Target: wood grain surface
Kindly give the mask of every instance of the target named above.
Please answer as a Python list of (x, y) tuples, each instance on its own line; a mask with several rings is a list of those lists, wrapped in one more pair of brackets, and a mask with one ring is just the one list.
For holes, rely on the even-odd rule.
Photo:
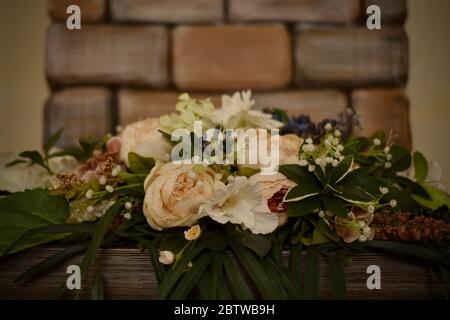
[[(433, 293), (431, 279), (425, 266), (420, 262), (414, 260), (392, 255), (373, 253), (359, 253), (354, 255), (351, 262), (347, 264), (345, 269), (349, 299), (424, 299), (431, 298)], [(155, 299), (157, 294), (157, 286), (155, 277), (147, 254), (136, 249), (126, 248), (113, 248), (101, 250), (97, 256), (97, 262), (103, 273), (105, 284), (105, 299)], [(50, 299), (56, 288), (65, 283), (68, 276), (65, 271), (68, 265), (81, 263), (82, 255), (73, 258), (52, 269), (44, 276), (35, 280), (18, 284), (12, 284), (14, 279), (31, 266), (61, 250), (61, 248), (47, 246), (34, 249), (0, 261), (0, 299)], [(321, 285), (320, 283), (321, 298), (329, 299), (332, 295), (330, 283), (330, 276), (326, 262), (321, 258), (320, 265)], [(381, 290), (368, 290), (366, 284), (368, 276), (366, 270), (369, 265), (378, 265), (381, 269)], [(81, 297), (87, 299), (89, 290), (85, 288)], [(94, 270), (90, 269), (87, 283), (89, 283)], [(288, 255), (285, 251), (283, 258), (287, 259)], [(70, 295), (65, 297), (71, 299)]]

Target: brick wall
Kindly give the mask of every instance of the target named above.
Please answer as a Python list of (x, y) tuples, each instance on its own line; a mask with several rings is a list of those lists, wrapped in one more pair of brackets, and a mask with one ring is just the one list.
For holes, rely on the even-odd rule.
[[(198, 97), (210, 96), (220, 106), (220, 94), (251, 88), (260, 107), (278, 107), (287, 109), (291, 114), (310, 114), (314, 121), (332, 117), (349, 106), (355, 108), (362, 116), (363, 130), (355, 130), (355, 134), (369, 134), (377, 129), (394, 130), (403, 146), (410, 147), (409, 104), (403, 89), (408, 77), (408, 42), (403, 26), (406, 16), (406, 0), (145, 0), (49, 0), (49, 13), (53, 22), (47, 33), (47, 78), (52, 91), (45, 109), (45, 137), (64, 125), (67, 129), (61, 143), (62, 147), (73, 145), (76, 137), (83, 136), (94, 138), (113, 130), (117, 124), (123, 125), (145, 116), (157, 116), (171, 111), (180, 92), (187, 91)], [(380, 5), (382, 14), (382, 30), (368, 30), (365, 26), (365, 8), (371, 4)], [(72, 3), (81, 7), (82, 30), (68, 30), (65, 25), (66, 9)]]

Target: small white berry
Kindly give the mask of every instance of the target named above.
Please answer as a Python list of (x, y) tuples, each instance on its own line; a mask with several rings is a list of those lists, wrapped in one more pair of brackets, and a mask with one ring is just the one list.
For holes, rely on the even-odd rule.
[(92, 199), (94, 192), (92, 189), (90, 189), (86, 192), (85, 197), (88, 199)]
[(392, 199), (389, 203), (389, 205), (393, 208), (395, 208), (397, 205), (397, 201), (394, 199)]
[(375, 207), (373, 205), (369, 205), (367, 209), (369, 211), (367, 212), (373, 213), (375, 211)]
[(131, 202), (126, 202), (125, 204), (125, 208), (128, 210), (130, 210), (132, 207), (133, 206)]
[(380, 185), (379, 189), (382, 194), (386, 194), (389, 193), (389, 189), (385, 187), (381, 187)]
[(358, 222), (361, 228), (363, 228), (367, 225), (366, 224), (364, 221), (360, 220)]
[(126, 213), (123, 215), (126, 220), (130, 220), (131, 218), (131, 214), (130, 213)]
[(377, 138), (373, 139), (373, 143), (376, 147), (377, 146), (381, 145), (381, 141)]
[(323, 161), (321, 158), (317, 158), (316, 160), (315, 158), (315, 164), (319, 166), (322, 165)]
[(341, 132), (339, 130), (335, 130), (334, 133), (334, 134), (336, 137), (340, 137), (341, 136)]
[(107, 192), (111, 193), (115, 190), (114, 189), (112, 186), (108, 185), (105, 187), (106, 191), (109, 191)]
[(384, 153), (387, 154), (390, 152), (390, 147), (386, 146), (384, 149)]
[(337, 167), (339, 163), (340, 162), (336, 159), (335, 158), (332, 162), (332, 166), (335, 167)]
[(332, 124), (331, 123), (327, 123), (324, 128), (326, 128), (324, 129), (328, 131), (332, 130)]
[(188, 268), (192, 268), (193, 267), (193, 263), (191, 261), (189, 262), (188, 262), (187, 266)]
[(392, 164), (393, 163), (387, 162), (386, 162), (384, 166), (387, 170), (388, 169), (391, 168)]
[(311, 172), (315, 171), (315, 166), (313, 165), (309, 165), (308, 167), (308, 171)]
[(393, 157), (392, 154), (387, 154), (386, 156), (386, 160), (390, 161), (390, 159), (391, 161)]
[(326, 157), (325, 160), (325, 162), (329, 164), (333, 162), (333, 158), (330, 157)]
[(119, 166), (117, 166), (113, 168), (112, 173), (111, 173), (113, 177), (115, 177), (120, 173), (121, 169), (121, 167)]
[(159, 252), (159, 262), (165, 265), (170, 265), (174, 263), (175, 259), (175, 254), (171, 251), (164, 250)]
[(341, 144), (337, 145), (336, 149), (338, 150), (336, 151), (342, 152), (344, 149), (343, 145), (339, 145)]
[(335, 146), (337, 146), (339, 143), (339, 139), (337, 138), (335, 138), (332, 140), (332, 144)]
[(325, 214), (326, 213), (322, 210), (321, 209), (318, 213), (318, 215), (320, 218), (324, 218)]
[(305, 142), (310, 145), (313, 144), (313, 140), (311, 138), (307, 138)]

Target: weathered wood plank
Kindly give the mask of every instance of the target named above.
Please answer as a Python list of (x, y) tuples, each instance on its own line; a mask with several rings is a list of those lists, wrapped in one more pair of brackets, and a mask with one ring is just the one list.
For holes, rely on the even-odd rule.
[[(432, 294), (431, 279), (424, 264), (417, 261), (387, 254), (369, 253), (359, 253), (354, 255), (352, 261), (345, 267), (349, 299), (417, 299), (430, 298)], [(103, 249), (97, 256), (97, 260), (103, 272), (105, 283), (106, 299), (155, 299), (157, 292), (156, 279), (147, 255), (136, 249), (126, 248)], [(11, 282), (29, 267), (57, 252), (63, 248), (49, 247), (34, 248), (34, 249), (0, 261), (0, 299), (49, 299), (56, 288), (65, 282), (68, 276), (65, 271), (68, 265), (80, 263), (82, 256), (78, 256), (51, 270), (44, 276), (33, 281), (15, 285)], [(381, 269), (381, 290), (368, 290), (366, 284), (368, 276), (366, 272), (368, 265), (379, 265)], [(320, 289), (322, 298), (331, 297), (330, 276), (325, 261), (321, 258), (320, 263), (321, 284)], [(287, 260), (287, 252), (283, 255)], [(92, 276), (92, 269), (88, 274)], [(86, 290), (83, 297), (87, 297)]]

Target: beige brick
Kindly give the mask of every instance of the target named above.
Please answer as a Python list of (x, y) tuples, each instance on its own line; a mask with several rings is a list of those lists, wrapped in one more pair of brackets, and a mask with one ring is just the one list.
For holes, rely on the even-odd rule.
[(168, 34), (165, 28), (157, 26), (128, 26), (106, 25), (93, 25), (85, 26), (79, 31), (70, 31), (62, 24), (55, 24), (49, 29), (47, 47), (47, 75), (50, 83), (58, 85), (87, 84), (119, 84), (164, 87), (168, 82)]
[(309, 115), (312, 121), (319, 122), (325, 119), (334, 119), (339, 113), (344, 111), (347, 107), (347, 101), (345, 95), (339, 91), (331, 90), (307, 90), (303, 91), (284, 91), (269, 93), (259, 93), (255, 94), (255, 98), (256, 104), (259, 109), (270, 108), (277, 108), (285, 110), (290, 115), (296, 116), (301, 115)]
[(267, 90), (281, 88), (287, 85), (291, 78), (291, 46), (288, 32), (284, 27), (276, 25), (259, 25), (229, 26), (186, 26), (176, 28), (173, 33), (173, 71), (175, 84), (181, 89), (194, 90), (214, 90), (221, 91), (246, 89)]
[(230, 19), (236, 21), (280, 21), (303, 22), (334, 23), (346, 23), (354, 21), (360, 17), (361, 13), (361, 9), (359, 0), (299, 0), (230, 0), (229, 5)]
[(218, 22), (223, 20), (224, 10), (223, 0), (111, 0), (110, 4), (112, 17), (114, 21), (153, 22), (182, 23)]
[(364, 27), (351, 27), (349, 28), (333, 28), (299, 29), (296, 38), (296, 74), (297, 82), (302, 86), (328, 86), (332, 85), (352, 87), (381, 84), (396, 85), (402, 85), (406, 83), (408, 72), (408, 43), (406, 34), (401, 28), (391, 27), (385, 27), (381, 30), (369, 30)]
[(352, 103), (354, 108), (361, 116), (361, 123), (362, 129), (354, 128), (355, 135), (360, 136), (369, 136), (379, 130), (384, 130), (388, 136), (391, 131), (395, 138), (395, 142), (404, 147), (411, 149), (411, 134), (409, 112), (409, 102), (403, 89), (360, 89), (352, 92)]
[(71, 5), (79, 5), (81, 12), (81, 21), (83, 26), (83, 22), (95, 22), (100, 21), (105, 19), (106, 13), (106, 0), (49, 0), (48, 2), (49, 14), (52, 19), (56, 21), (65, 21), (69, 15), (67, 12), (67, 7)]
[(63, 135), (57, 144), (61, 147), (69, 147), (77, 145), (80, 138), (100, 138), (112, 131), (113, 118), (112, 111), (112, 106), (113, 96), (111, 91), (105, 88), (85, 87), (79, 87), (75, 88), (67, 88), (60, 91), (54, 92), (48, 100), (45, 109), (45, 139), (61, 128), (65, 129)]
[(370, 5), (379, 5), (381, 12), (381, 20), (382, 26), (387, 23), (388, 24), (395, 24), (393, 23), (402, 24), (405, 22), (407, 14), (407, 0), (363, 0), (363, 11), (366, 12), (367, 7)]

